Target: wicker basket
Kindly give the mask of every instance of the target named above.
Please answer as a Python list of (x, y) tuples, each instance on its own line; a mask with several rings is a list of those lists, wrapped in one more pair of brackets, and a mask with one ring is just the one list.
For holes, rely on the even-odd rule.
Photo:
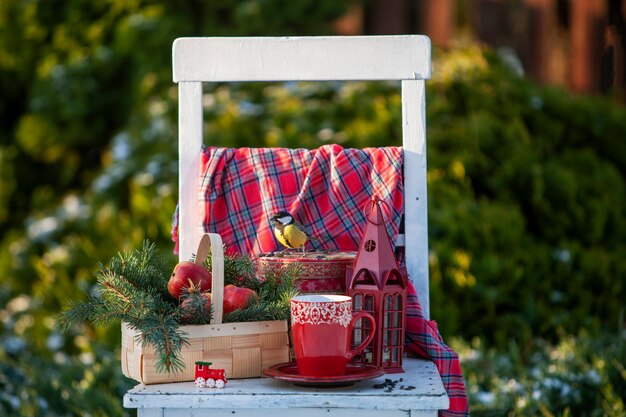
[(194, 381), (195, 361), (209, 361), (213, 363), (212, 367), (225, 369), (227, 378), (244, 378), (261, 376), (263, 369), (289, 360), (289, 349), (288, 326), (286, 321), (266, 321), (260, 322), (222, 323), (223, 309), (222, 303), (224, 282), (223, 259), (223, 248), (220, 236), (216, 234), (205, 234), (199, 245), (195, 262), (201, 264), (206, 258), (209, 248), (212, 254), (213, 294), (213, 317), (212, 324), (181, 326), (180, 330), (186, 333), (190, 344), (182, 349), (181, 356), (186, 366), (182, 372), (175, 374), (158, 373), (155, 366), (157, 359), (156, 353), (151, 345), (143, 346), (139, 340), (139, 333), (132, 330), (126, 324), (122, 323), (122, 345), (121, 360), (123, 375), (146, 384)]

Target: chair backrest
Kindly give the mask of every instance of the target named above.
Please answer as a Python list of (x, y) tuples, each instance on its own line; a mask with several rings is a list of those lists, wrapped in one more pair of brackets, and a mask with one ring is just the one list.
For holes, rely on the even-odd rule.
[(202, 82), (396, 80), (401, 81), (404, 163), (404, 212), (405, 235), (397, 243), (405, 245), (406, 265), (411, 279), (417, 291), (425, 316), (429, 317), (426, 152), (425, 109), (425, 80), (431, 77), (431, 48), (429, 37), (417, 35), (397, 36), (309, 37), (242, 37), (220, 38), (179, 38), (173, 44), (173, 76), (179, 87), (179, 247), (180, 259), (189, 259), (197, 247), (203, 231), (198, 201), (199, 157), (203, 140)]

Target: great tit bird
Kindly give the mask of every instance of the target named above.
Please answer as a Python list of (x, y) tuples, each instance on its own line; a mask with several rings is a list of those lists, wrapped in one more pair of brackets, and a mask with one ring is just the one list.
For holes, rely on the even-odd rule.
[(316, 240), (306, 232), (304, 227), (294, 219), (294, 217), (289, 213), (285, 211), (281, 211), (274, 215), (271, 219), (274, 223), (274, 235), (281, 244), (290, 249), (302, 248), (303, 254), (305, 250), (304, 246), (309, 239)]

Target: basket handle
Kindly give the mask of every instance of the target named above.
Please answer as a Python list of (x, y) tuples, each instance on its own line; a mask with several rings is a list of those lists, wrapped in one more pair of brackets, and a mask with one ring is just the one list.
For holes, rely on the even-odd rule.
[(200, 240), (196, 254), (195, 263), (202, 266), (206, 259), (210, 249), (212, 258), (212, 295), (213, 317), (210, 324), (221, 324), (223, 319), (224, 274), (224, 258), (223, 243), (220, 235), (213, 233), (205, 233)]

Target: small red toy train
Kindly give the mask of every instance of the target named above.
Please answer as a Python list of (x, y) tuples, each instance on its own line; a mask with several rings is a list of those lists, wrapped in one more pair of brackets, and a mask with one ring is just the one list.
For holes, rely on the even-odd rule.
[(223, 388), (227, 382), (224, 369), (210, 369), (211, 362), (196, 361), (195, 364), (195, 386), (199, 388), (209, 387), (210, 388)]

